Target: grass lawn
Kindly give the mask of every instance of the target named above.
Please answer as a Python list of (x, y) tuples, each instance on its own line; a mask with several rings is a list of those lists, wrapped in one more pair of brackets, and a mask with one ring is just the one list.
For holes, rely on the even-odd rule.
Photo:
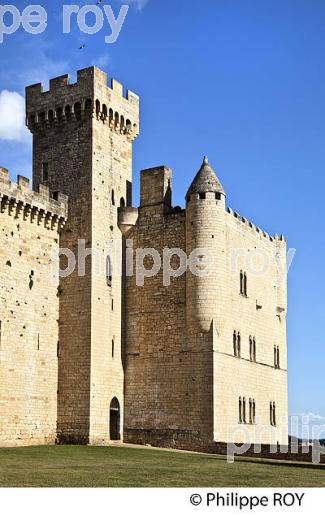
[(290, 487), (325, 487), (325, 465), (319, 466), (310, 464), (281, 462), (258, 459), (236, 459), (235, 463), (229, 465), (223, 456), (197, 454), (127, 447), (48, 446), (35, 447), (0, 448), (0, 487), (221, 487), (225, 486), (234, 487), (277, 487), (281, 486)]

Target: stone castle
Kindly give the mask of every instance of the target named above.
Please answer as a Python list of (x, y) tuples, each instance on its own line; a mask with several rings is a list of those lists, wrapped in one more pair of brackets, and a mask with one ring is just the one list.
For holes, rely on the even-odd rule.
[[(106, 444), (113, 441), (202, 449), (230, 440), (287, 444), (286, 293), (286, 243), (284, 237), (270, 236), (226, 206), (226, 194), (206, 158), (186, 193), (186, 209), (172, 206), (172, 172), (166, 165), (141, 171), (140, 207), (132, 208), (132, 144), (139, 131), (139, 98), (113, 79), (108, 87), (106, 74), (94, 67), (78, 71), (76, 83), (70, 85), (68, 75), (52, 79), (46, 93), (40, 83), (26, 88), (26, 123), (33, 136), (33, 192), (26, 177), (18, 176), (17, 183), (11, 182), (6, 168), (0, 168), (1, 231), (0, 268), (0, 446), (61, 443)], [(146, 277), (143, 284), (137, 284), (136, 249), (147, 252), (142, 265), (150, 271), (152, 248), (162, 255), (165, 247), (181, 249), (189, 257), (194, 250), (209, 250), (214, 268), (209, 275), (199, 276), (187, 270), (164, 285), (162, 267), (155, 276)], [(108, 241), (121, 244), (120, 266), (107, 256), (104, 274), (97, 271), (93, 254), (86, 254), (82, 276), (76, 268), (66, 277), (59, 276), (66, 266), (68, 250), (77, 256), (80, 239), (88, 250), (104, 251)], [(172, 254), (170, 261), (175, 273), (180, 266), (180, 258)], [(266, 258), (267, 270), (260, 266)], [(128, 254), (132, 268), (126, 266)]]

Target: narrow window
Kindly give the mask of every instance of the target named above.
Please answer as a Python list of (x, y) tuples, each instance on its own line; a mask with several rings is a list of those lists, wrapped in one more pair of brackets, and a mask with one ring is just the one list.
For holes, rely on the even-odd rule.
[(249, 347), (250, 357), (250, 361), (253, 361), (253, 342), (251, 336), (249, 338)]
[(125, 201), (123, 197), (120, 199), (120, 207), (123, 208), (125, 207)]
[(270, 402), (270, 423), (273, 427), (273, 409), (272, 402)]
[(129, 207), (133, 206), (132, 205), (132, 183), (130, 181), (126, 181), (126, 205)]
[(243, 423), (246, 423), (246, 400), (244, 396), (243, 401), (243, 411), (242, 415)]
[(276, 406), (274, 401), (272, 407), (272, 412), (273, 426), (276, 426)]
[(239, 423), (242, 423), (242, 399), (243, 398), (239, 397)]
[(252, 424), (253, 420), (253, 414), (252, 405), (252, 401), (250, 397), (249, 402), (249, 423)]
[(248, 274), (244, 273), (243, 278), (243, 292), (244, 296), (247, 296), (247, 275)]
[(252, 347), (253, 351), (253, 361), (256, 362), (256, 340), (254, 336), (253, 341)]
[(32, 270), (30, 271), (29, 280), (29, 289), (32, 290), (34, 283), (34, 271)]
[(115, 349), (114, 340), (113, 338), (112, 343), (112, 358), (114, 358)]
[(255, 424), (256, 413), (255, 400), (254, 398), (252, 402), (253, 412), (253, 424)]
[(48, 181), (49, 173), (48, 163), (46, 162), (45, 161), (42, 165), (42, 180), (43, 182), (47, 182)]
[(277, 347), (276, 357), (277, 365), (278, 370), (280, 367), (280, 360), (279, 347)]
[(115, 195), (114, 190), (112, 190), (111, 195), (111, 200), (113, 207), (115, 204)]
[(244, 272), (240, 271), (240, 294), (243, 295), (243, 273)]
[(241, 357), (241, 337), (239, 332), (238, 331), (237, 338), (237, 356), (240, 357)]
[(112, 276), (111, 261), (110, 256), (107, 256), (106, 259), (106, 280), (108, 287), (112, 287)]
[(111, 310), (114, 311), (114, 299), (112, 299), (111, 304)]
[(237, 356), (237, 336), (236, 331), (234, 331), (233, 336), (233, 344), (234, 356)]

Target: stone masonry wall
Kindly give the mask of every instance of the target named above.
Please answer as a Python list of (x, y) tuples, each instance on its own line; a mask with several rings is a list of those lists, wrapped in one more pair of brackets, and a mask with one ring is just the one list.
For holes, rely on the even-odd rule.
[[(185, 307), (185, 274), (179, 278), (172, 278), (169, 286), (163, 286), (162, 270), (155, 276), (145, 279), (143, 286), (137, 285), (135, 276), (126, 276), (126, 351), (124, 440), (132, 442), (141, 442), (145, 437), (147, 430), (158, 439), (162, 430), (177, 431), (182, 428), (190, 429), (191, 380), (184, 381), (185, 371), (189, 358), (181, 354), (186, 348)], [(127, 233), (126, 240), (131, 242), (134, 253), (133, 258), (135, 270), (135, 253), (138, 248), (155, 248), (161, 256), (165, 246), (185, 248), (185, 213), (163, 214), (162, 204), (157, 206), (140, 207), (138, 224)], [(144, 260), (145, 269), (150, 269), (152, 263), (149, 255)], [(177, 261), (171, 263), (176, 269)]]
[(48, 191), (41, 185), (39, 194), (30, 191), (27, 178), (19, 177), (18, 184), (8, 182), (8, 172), (0, 167), (0, 199), (1, 203), (0, 222), (0, 395), (1, 418), (0, 423), (0, 446), (7, 446), (55, 443), (56, 434), (57, 408), (57, 380), (58, 360), (57, 356), (59, 307), (58, 286), (58, 268), (54, 258), (58, 251), (59, 243), (59, 230), (67, 216), (66, 207), (66, 199), (60, 195), (58, 201), (50, 200)]
[[(286, 245), (284, 239), (272, 238), (232, 213), (227, 212), (226, 227), (227, 258), (226, 263), (226, 281), (224, 285), (225, 305), (218, 321), (214, 355), (215, 430), (214, 437), (216, 441), (230, 442), (228, 425), (236, 428), (237, 432), (231, 433), (231, 438), (236, 441), (245, 440), (252, 442), (287, 444), (288, 440), (288, 427), (286, 325)], [(239, 397), (246, 398), (246, 426), (239, 425)], [(241, 333), (241, 354), (240, 358), (234, 356), (233, 343), (233, 330)], [(247, 297), (240, 294), (240, 270), (247, 273)], [(249, 424), (249, 399), (254, 399), (256, 408), (256, 424)], [(256, 361), (250, 361), (249, 336), (256, 340)], [(276, 402), (276, 426), (270, 426), (270, 402)], [(278, 346), (280, 353), (280, 368), (274, 367), (274, 346)], [(282, 278), (277, 265), (284, 269)]]
[[(139, 120), (139, 101), (136, 95), (130, 93), (124, 98), (122, 85), (114, 80), (111, 88), (107, 88), (107, 79), (106, 74), (98, 72), (101, 76), (95, 84), (95, 104), (96, 114), (93, 120), (92, 210), (92, 245), (102, 258), (100, 271), (96, 273), (96, 266), (93, 262), (91, 302), (92, 306), (91, 377), (90, 444), (107, 444), (110, 439), (110, 405), (114, 398), (118, 400), (120, 413), (118, 438), (123, 441), (124, 391), (124, 322), (122, 265), (123, 259), (122, 235), (118, 225), (118, 207), (131, 204), (132, 172), (132, 143), (138, 132)], [(109, 256), (111, 280), (110, 281), (103, 256)]]

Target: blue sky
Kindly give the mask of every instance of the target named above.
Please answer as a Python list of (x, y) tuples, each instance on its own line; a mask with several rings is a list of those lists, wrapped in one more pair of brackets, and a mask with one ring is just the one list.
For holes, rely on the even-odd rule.
[[(31, 177), (31, 138), (22, 128), (24, 86), (69, 72), (74, 80), (76, 70), (93, 64), (98, 65), (141, 97), (141, 133), (134, 147), (134, 180), (137, 193), (140, 169), (164, 163), (174, 170), (173, 190), (174, 204), (184, 205), (185, 192), (200, 164), (203, 155), (207, 154), (227, 193), (229, 205), (271, 234), (284, 232), (289, 246), (297, 250), (288, 276), (289, 294), (288, 329), (289, 403), (291, 413), (309, 414), (315, 424), (325, 424), (324, 374), (325, 352), (323, 329), (325, 314), (325, 279), (323, 273), (325, 242), (323, 213), (325, 190), (324, 170), (325, 160), (325, 2), (321, 0), (167, 0), (130, 1), (130, 8), (116, 43), (106, 44), (103, 37), (110, 33), (107, 23), (99, 34), (84, 36), (74, 22), (71, 34), (62, 35), (62, 2), (40, 1), (48, 13), (48, 27), (44, 34), (37, 36), (28, 34), (21, 29), (4, 40), (0, 47), (0, 164), (9, 167), (13, 177), (18, 173)], [(109, 1), (117, 15), (121, 4), (120, 0)], [(29, 2), (10, 2), (22, 10)], [(91, 2), (65, 2), (83, 5)]]

